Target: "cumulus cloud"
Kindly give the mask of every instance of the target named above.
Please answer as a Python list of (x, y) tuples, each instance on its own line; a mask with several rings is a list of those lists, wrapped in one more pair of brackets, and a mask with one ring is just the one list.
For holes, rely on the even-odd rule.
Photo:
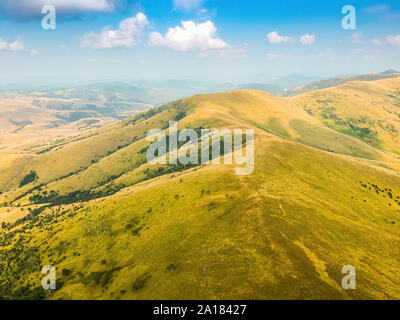
[(3, 39), (0, 38), (0, 51), (2, 50), (6, 50), (8, 47), (7, 41), (6, 43)]
[(10, 51), (20, 51), (24, 50), (24, 45), (21, 41), (17, 40), (13, 42), (8, 44), (8, 47)]
[(0, 0), (0, 10), (7, 15), (21, 18), (41, 15), (41, 10), (44, 5), (53, 5), (56, 9), (58, 14), (90, 13), (101, 13), (114, 12), (122, 5), (125, 0), (49, 0)]
[(178, 26), (169, 29), (165, 36), (157, 32), (152, 32), (149, 37), (149, 44), (152, 46), (164, 46), (177, 51), (191, 51), (196, 50), (205, 51), (211, 49), (221, 49), (229, 47), (224, 41), (216, 37), (217, 28), (215, 26), (210, 20), (203, 23), (196, 23), (192, 21), (181, 21), (182, 26)]
[(388, 43), (394, 46), (400, 47), (400, 34), (399, 34), (395, 36), (391, 35), (387, 36), (386, 39)]
[(25, 49), (24, 45), (21, 41), (17, 40), (13, 42), (9, 43), (0, 38), (0, 52), (1, 50), (14, 51), (22, 51)]
[(80, 40), (81, 47), (96, 48), (130, 47), (136, 45), (142, 36), (145, 28), (149, 23), (145, 14), (139, 13), (134, 17), (129, 18), (120, 22), (118, 30), (112, 30), (109, 26), (103, 29), (101, 33), (99, 34), (92, 32), (83, 35)]
[(284, 43), (289, 41), (290, 39), (290, 37), (286, 36), (280, 36), (275, 30), (267, 35), (267, 37), (270, 43), (276, 44), (277, 43)]
[(204, 1), (205, 0), (174, 0), (174, 8), (180, 10), (187, 11), (191, 11), (199, 9)]
[(311, 35), (307, 33), (307, 34), (302, 35), (300, 38), (300, 42), (304, 45), (310, 45), (314, 43), (315, 41), (315, 35)]

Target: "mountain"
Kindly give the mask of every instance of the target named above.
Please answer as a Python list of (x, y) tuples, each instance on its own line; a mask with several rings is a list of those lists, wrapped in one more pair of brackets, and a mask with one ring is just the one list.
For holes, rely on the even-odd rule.
[(390, 70), (387, 70), (381, 73), (382, 74), (399, 74), (400, 72), (393, 69), (388, 69)]
[[(346, 82), (337, 87), (315, 91), (291, 98), (277, 97), (262, 91), (247, 90), (194, 96), (176, 101), (87, 133), (45, 153), (17, 155), (0, 161), (0, 221), (2, 225), (0, 236), (0, 298), (95, 299), (400, 299), (400, 259), (400, 146), (398, 136), (400, 129), (400, 76), (381, 80)], [(157, 128), (166, 129), (171, 120), (178, 120), (179, 129), (253, 129), (255, 133), (254, 173), (243, 176), (236, 175), (236, 164), (182, 165), (152, 165), (146, 162), (145, 153), (150, 144), (146, 139), (147, 131)], [(57, 271), (57, 290), (45, 297), (41, 285), (43, 265), (53, 265)], [(357, 271), (357, 290), (342, 290), (342, 267), (353, 265)]]
[(299, 95), (308, 92), (337, 86), (347, 82), (358, 81), (373, 81), (383, 79), (388, 79), (397, 76), (393, 74), (381, 74), (371, 74), (351, 76), (342, 77), (323, 80), (300, 86), (290, 90), (285, 90), (282, 94), (282, 96), (287, 97)]
[(275, 85), (271, 84), (254, 83), (244, 84), (223, 83), (211, 88), (202, 91), (201, 93), (205, 94), (209, 93), (226, 92), (238, 90), (256, 90), (263, 91), (269, 93), (273, 95), (277, 95), (283, 92), (283, 89)]
[(295, 73), (279, 78), (280, 79), (274, 81), (273, 84), (286, 89), (290, 89), (310, 83), (316, 82), (321, 80), (321, 78), (308, 76), (300, 74)]

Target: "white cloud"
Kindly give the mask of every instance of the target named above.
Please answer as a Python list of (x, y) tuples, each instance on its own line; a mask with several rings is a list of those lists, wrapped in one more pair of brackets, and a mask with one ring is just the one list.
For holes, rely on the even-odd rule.
[(6, 43), (3, 39), (0, 38), (0, 51), (2, 50), (6, 50), (8, 47), (7, 41)]
[(0, 50), (17, 51), (23, 51), (25, 47), (24, 48), (24, 44), (21, 41), (17, 40), (13, 42), (9, 43), (0, 38)]
[(267, 37), (270, 43), (276, 44), (277, 43), (284, 43), (289, 41), (290, 39), (290, 37), (286, 36), (280, 36), (275, 30), (267, 35)]
[(199, 9), (202, 4), (205, 1), (203, 0), (174, 0), (174, 8), (177, 9), (186, 11), (190, 11)]
[(315, 35), (311, 35), (307, 33), (307, 34), (302, 35), (300, 38), (300, 42), (304, 45), (310, 45), (314, 43), (315, 41)]
[(357, 44), (361, 43), (362, 37), (362, 33), (356, 33), (352, 35), (351, 38), (352, 43)]
[(8, 44), (8, 47), (10, 51), (20, 51), (24, 50), (24, 45), (21, 41), (17, 40), (13, 42)]
[(39, 52), (38, 51), (33, 49), (34, 50), (30, 50), (30, 54), (31, 56), (35, 56), (39, 54)]
[(392, 45), (395, 46), (400, 47), (400, 34), (399, 34), (395, 36), (390, 35), (386, 37), (387, 42)]
[(101, 33), (99, 34), (92, 32), (83, 35), (80, 40), (81, 44), (81, 47), (96, 48), (130, 47), (136, 45), (140, 39), (143, 34), (145, 28), (149, 23), (145, 14), (139, 13), (134, 17), (129, 18), (120, 22), (118, 30), (112, 30), (109, 26), (103, 29)]
[(373, 40), (371, 41), (373, 45), (377, 46), (381, 46), (385, 43), (383, 41), (377, 38), (373, 38), (375, 39), (371, 39)]
[(203, 23), (196, 23), (192, 21), (181, 21), (182, 26), (178, 26), (169, 29), (165, 36), (157, 32), (152, 32), (149, 37), (149, 44), (152, 46), (164, 46), (177, 51), (189, 51), (196, 50), (205, 51), (211, 49), (221, 49), (229, 47), (223, 40), (215, 37), (217, 29), (213, 23), (209, 20)]
[(1, 0), (0, 5), (0, 9), (8, 15), (19, 17), (36, 16), (41, 14), (42, 7), (46, 5), (51, 5), (55, 6), (58, 15), (59, 14), (87, 13), (91, 12), (98, 13), (113, 12), (122, 4), (122, 0), (50, 0)]

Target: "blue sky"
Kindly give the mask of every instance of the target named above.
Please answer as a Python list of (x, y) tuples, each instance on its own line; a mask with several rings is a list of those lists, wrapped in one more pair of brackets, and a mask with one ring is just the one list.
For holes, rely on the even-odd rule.
[[(400, 2), (396, 0), (384, 1), (357, 0), (353, 1), (275, 0), (143, 0), (139, 1), (119, 0), (1, 0), (0, 8), (0, 82), (68, 82), (73, 81), (193, 79), (214, 82), (267, 82), (277, 77), (295, 73), (317, 76), (326, 76), (378, 72), (391, 68), (400, 69)], [(41, 8), (47, 4), (54, 5), (57, 13), (55, 30), (43, 30)], [(344, 30), (341, 23), (344, 16), (340, 11), (345, 4), (355, 6), (357, 23), (355, 30)]]

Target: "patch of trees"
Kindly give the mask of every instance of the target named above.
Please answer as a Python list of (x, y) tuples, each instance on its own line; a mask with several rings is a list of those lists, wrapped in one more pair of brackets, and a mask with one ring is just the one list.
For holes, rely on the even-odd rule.
[(84, 202), (98, 198), (107, 196), (112, 194), (116, 192), (112, 187), (106, 189), (95, 192), (91, 190), (80, 190), (74, 191), (65, 195), (61, 195), (57, 192), (53, 190), (48, 194), (38, 194), (32, 195), (29, 199), (32, 203), (39, 204), (51, 203), (53, 205), (58, 205), (69, 204), (77, 202)]
[(36, 172), (31, 170), (30, 173), (25, 176), (24, 177), (21, 181), (19, 187), (21, 187), (35, 181), (38, 177)]
[(144, 113), (141, 113), (137, 115), (131, 120), (127, 121), (124, 126), (132, 125), (136, 124), (142, 121), (148, 120), (150, 118), (154, 117), (154, 116), (167, 110), (171, 110), (173, 109), (175, 110), (177, 114), (174, 119), (177, 121), (181, 120), (183, 118), (187, 115), (187, 111), (184, 105), (181, 101), (182, 100), (177, 100), (179, 101), (172, 102), (163, 106), (158, 107), (150, 110)]
[(91, 283), (95, 285), (99, 285), (104, 288), (107, 288), (107, 285), (112, 281), (113, 273), (118, 271), (122, 269), (122, 267), (116, 267), (112, 269), (107, 271), (99, 271), (91, 272), (87, 277), (83, 279), (83, 282), (87, 284)]
[(177, 121), (181, 120), (182, 119), (187, 116), (186, 110), (183, 110), (179, 112), (176, 116), (174, 120)]
[(154, 108), (144, 113), (141, 113), (137, 115), (131, 120), (127, 121), (125, 124), (125, 126), (136, 124), (139, 122), (146, 120), (166, 110), (168, 108), (165, 106), (160, 106), (162, 107)]
[(181, 172), (200, 165), (196, 164), (191, 164), (185, 165), (178, 163), (180, 164), (173, 165), (169, 165), (161, 167), (155, 170), (150, 170), (150, 168), (148, 168), (143, 172), (146, 176), (145, 180), (148, 180), (161, 176), (177, 172)]

